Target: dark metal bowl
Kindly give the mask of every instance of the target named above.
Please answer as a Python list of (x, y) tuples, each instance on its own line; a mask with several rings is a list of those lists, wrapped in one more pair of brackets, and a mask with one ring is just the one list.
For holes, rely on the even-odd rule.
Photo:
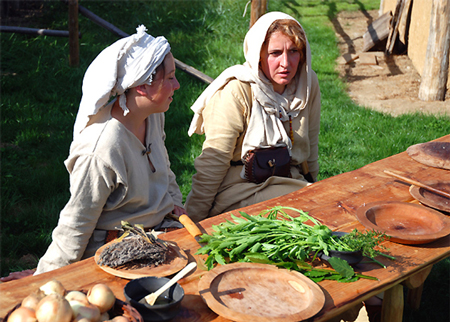
[(172, 286), (162, 294), (160, 296), (153, 306), (147, 304), (139, 303), (140, 300), (147, 295), (156, 291), (171, 279), (164, 277), (151, 277), (145, 277), (132, 280), (128, 282), (124, 289), (124, 295), (127, 300), (142, 316), (145, 321), (164, 321), (169, 320), (175, 317), (179, 311), (184, 294), (183, 288), (177, 283)]
[[(347, 261), (349, 265), (355, 265), (362, 261), (363, 257), (362, 252), (360, 251), (342, 251), (328, 250), (329, 254), (328, 256), (326, 255), (322, 252), (320, 252), (318, 256), (323, 260), (327, 261), (332, 257), (337, 257)], [(348, 233), (342, 232), (333, 232), (332, 235), (336, 236), (341, 237), (347, 234)]]

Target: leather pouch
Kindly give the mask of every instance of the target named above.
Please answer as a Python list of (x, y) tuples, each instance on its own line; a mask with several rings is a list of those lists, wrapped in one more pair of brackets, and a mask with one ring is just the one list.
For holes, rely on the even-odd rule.
[(263, 182), (268, 178), (272, 176), (290, 177), (290, 163), (291, 159), (287, 147), (273, 147), (271, 148), (257, 149), (247, 152), (243, 160), (245, 168), (245, 176), (249, 182), (259, 183)]

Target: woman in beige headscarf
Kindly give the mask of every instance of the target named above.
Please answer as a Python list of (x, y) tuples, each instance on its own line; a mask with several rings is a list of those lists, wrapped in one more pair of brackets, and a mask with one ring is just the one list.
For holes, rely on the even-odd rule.
[[(309, 45), (301, 25), (289, 15), (278, 12), (270, 12), (261, 17), (247, 33), (244, 43), (245, 64), (228, 68), (205, 90), (192, 107), (195, 114), (188, 134), (206, 134), (201, 155), (195, 161), (196, 173), (193, 177), (192, 189), (187, 198), (185, 206), (191, 218), (196, 221), (292, 192), (310, 184), (305, 178), (301, 164), (306, 160), (312, 179), (316, 179), (319, 170), (318, 159), (318, 140), (320, 121), (320, 93), (317, 76), (311, 68), (311, 57)], [(256, 148), (278, 147), (287, 146), (291, 156), (290, 178), (273, 176), (261, 183), (248, 182), (241, 161), (247, 152)]]
[[(173, 212), (178, 215), (185, 213), (182, 203), (182, 196), (172, 171), (164, 143), (164, 112), (168, 110), (175, 90), (180, 87), (175, 75), (175, 62), (170, 50), (170, 45), (164, 37), (155, 38), (145, 32), (145, 26), (138, 26), (137, 33), (116, 42), (101, 52), (89, 67), (83, 80), (83, 94), (74, 128), (74, 138), (70, 148), (70, 154), (65, 164), (70, 174), (70, 199), (60, 214), (59, 222), (52, 235), (52, 242), (44, 256), (39, 261), (36, 274), (52, 270), (93, 255), (97, 249), (105, 243), (106, 239), (117, 235), (117, 228), (121, 228), (121, 221), (128, 221), (131, 225), (140, 224), (147, 228), (161, 228), (169, 225), (181, 227), (179, 223), (165, 219), (166, 215)], [(1, 280), (3, 281), (23, 277), (20, 271), (16, 274)], [(118, 97), (110, 101), (113, 96)]]

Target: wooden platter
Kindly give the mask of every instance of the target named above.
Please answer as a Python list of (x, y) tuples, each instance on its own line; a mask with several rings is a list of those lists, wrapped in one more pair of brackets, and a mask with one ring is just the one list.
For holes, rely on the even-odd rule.
[(273, 265), (250, 263), (233, 263), (217, 267), (206, 273), (199, 281), (199, 293), (210, 309), (221, 316), (234, 321), (243, 322), (278, 322), (301, 321), (312, 317), (321, 310), (325, 302), (325, 297), (322, 288), (299, 272), (280, 269)]
[(186, 266), (188, 262), (188, 255), (174, 243), (167, 241), (166, 242), (169, 246), (169, 252), (166, 260), (163, 264), (156, 266), (152, 266), (134, 269), (117, 268), (117, 269), (102, 265), (98, 265), (99, 257), (103, 250), (105, 248), (112, 243), (116, 243), (117, 239), (104, 245), (96, 251), (94, 259), (96, 264), (103, 270), (108, 273), (126, 279), (134, 279), (147, 276), (164, 277), (176, 273)]
[(403, 202), (391, 201), (393, 202), (378, 202), (368, 204), (357, 209), (356, 217), (367, 229), (383, 232), (391, 237), (389, 241), (405, 244), (425, 244), (446, 236), (450, 234), (450, 218), (435, 210), (421, 205)]
[(434, 141), (430, 142), (422, 143), (414, 145), (407, 148), (407, 154), (413, 159), (423, 164), (433, 167), (441, 168), (450, 170), (450, 142), (437, 142)]
[[(417, 200), (423, 204), (436, 209), (447, 212), (450, 212), (450, 199), (444, 196), (439, 195), (420, 187), (413, 185), (411, 185), (409, 190), (411, 195)], [(435, 189), (450, 193), (450, 183), (435, 181), (430, 181), (425, 183)]]

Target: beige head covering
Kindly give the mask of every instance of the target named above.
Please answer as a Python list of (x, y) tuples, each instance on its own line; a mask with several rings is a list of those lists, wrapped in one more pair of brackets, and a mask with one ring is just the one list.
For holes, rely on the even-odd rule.
[(282, 95), (275, 92), (271, 83), (259, 68), (260, 54), (262, 46), (269, 28), (274, 21), (282, 19), (290, 19), (297, 21), (287, 14), (279, 12), (270, 12), (259, 18), (246, 35), (243, 48), (246, 61), (243, 65), (238, 65), (228, 68), (211, 83), (197, 100), (191, 108), (195, 113), (189, 129), (189, 135), (195, 133), (200, 134), (204, 133), (202, 112), (212, 96), (232, 79), (237, 79), (241, 81), (250, 83), (254, 99), (248, 129), (243, 142), (242, 157), (250, 150), (261, 147), (280, 146), (287, 146), (291, 149), (291, 142), (284, 128), (282, 122), (289, 119), (289, 114), (293, 118), (297, 116), (300, 110), (304, 108), (309, 98), (311, 82), (311, 55), (308, 41), (306, 45), (306, 61), (291, 83), (287, 87)]
[(146, 27), (141, 25), (136, 29), (137, 33), (125, 38), (119, 40), (102, 51), (94, 60), (88, 68), (84, 76), (82, 90), (83, 94), (74, 127), (74, 138), (86, 127), (95, 121), (95, 116), (108, 102), (110, 98), (116, 95), (120, 95), (119, 104), (124, 111), (125, 116), (129, 111), (126, 105), (126, 96), (122, 95), (127, 89), (145, 84), (151, 84), (152, 78), (156, 69), (162, 62), (167, 54), (170, 50), (170, 45), (164, 37), (159, 37), (155, 38), (146, 33)]

